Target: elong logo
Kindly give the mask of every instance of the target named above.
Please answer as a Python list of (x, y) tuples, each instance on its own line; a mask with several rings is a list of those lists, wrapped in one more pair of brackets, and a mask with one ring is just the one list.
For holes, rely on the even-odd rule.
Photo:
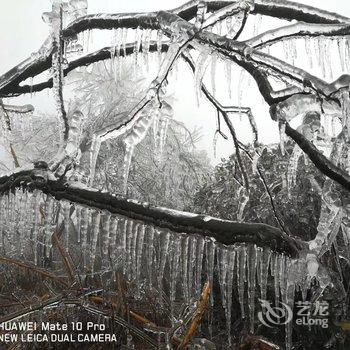
[(293, 316), (293, 312), (291, 308), (286, 304), (280, 301), (280, 307), (276, 306), (274, 308), (268, 300), (259, 299), (263, 310), (258, 313), (258, 318), (261, 323), (270, 328), (274, 326), (287, 324), (292, 321)]
[[(316, 301), (314, 304), (309, 301), (299, 301), (295, 304), (297, 309), (295, 321), (296, 325), (313, 326), (320, 326), (323, 328), (328, 328), (329, 305), (327, 301)], [(259, 299), (262, 309), (258, 314), (259, 321), (264, 325), (270, 328), (281, 325), (285, 325), (291, 322), (293, 318), (293, 311), (291, 307), (281, 301), (278, 306), (273, 307), (269, 301), (261, 299)]]

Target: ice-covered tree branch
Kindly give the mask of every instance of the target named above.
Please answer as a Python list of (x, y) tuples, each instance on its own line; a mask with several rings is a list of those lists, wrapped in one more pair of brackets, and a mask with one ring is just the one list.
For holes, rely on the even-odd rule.
[(300, 133), (294, 129), (286, 122), (286, 127), (285, 131), (288, 136), (292, 138), (307, 155), (317, 168), (324, 174), (331, 179), (342, 185), (346, 190), (350, 191), (350, 176), (343, 170), (337, 166), (318, 150), (316, 146), (308, 140)]
[(350, 29), (350, 24), (327, 24), (329, 25), (308, 23), (299, 22), (291, 25), (282, 27), (275, 29), (270, 30), (260, 34), (250, 39), (245, 41), (246, 44), (252, 47), (256, 48), (270, 45), (282, 39), (297, 37), (301, 37), (305, 36), (310, 37), (325, 36), (334, 37), (346, 35), (349, 35)]
[[(202, 43), (209, 44), (213, 46), (228, 58), (240, 64), (238, 61), (242, 61), (242, 65), (246, 65), (248, 70), (250, 64), (256, 65), (260, 68), (266, 71), (271, 71), (284, 77), (301, 86), (305, 85), (321, 94), (329, 95), (332, 91), (327, 83), (298, 68), (292, 66), (282, 61), (268, 55), (255, 50), (247, 44), (216, 35), (206, 31), (201, 31), (197, 33), (196, 37)], [(195, 29), (192, 25), (173, 13), (160, 11), (160, 12), (147, 15), (143, 14), (109, 15), (96, 15), (81, 18), (71, 24), (63, 33), (63, 39), (67, 39), (71, 36), (76, 34), (81, 30), (97, 28), (104, 29), (118, 28), (122, 27), (131, 28), (135, 28), (135, 23), (139, 23), (139, 26), (147, 28), (160, 29), (169, 36), (173, 35), (175, 30), (187, 31), (190, 34), (194, 33)], [(6, 86), (16, 86), (28, 76), (29, 66), (35, 65), (37, 69), (39, 64), (45, 62), (48, 57), (40, 58), (35, 62), (28, 60), (19, 66), (5, 74), (0, 81), (0, 94), (11, 94), (11, 89), (5, 89)], [(27, 70), (24, 75), (24, 65)], [(30, 68), (33, 77), (33, 69), (34, 68)]]
[(297, 256), (306, 248), (306, 244), (295, 240), (276, 228), (265, 224), (254, 224), (233, 222), (196, 214), (183, 212), (165, 208), (154, 207), (121, 197), (112, 195), (94, 190), (82, 188), (59, 181), (53, 179), (49, 172), (41, 166), (30, 170), (22, 170), (0, 178), (0, 193), (4, 194), (16, 188), (24, 187), (31, 191), (37, 189), (52, 196), (57, 200), (63, 199), (86, 206), (109, 211), (110, 213), (123, 215), (131, 219), (154, 225), (175, 232), (201, 235), (214, 238), (217, 242), (228, 245), (241, 242), (254, 243), (260, 246), (267, 246), (274, 250), (286, 253), (293, 256)]
[[(97, 51), (78, 58), (69, 62), (67, 67), (63, 71), (65, 77), (67, 74), (77, 68), (87, 66), (96, 62), (104, 60), (112, 59), (118, 54), (115, 52), (113, 53), (113, 47), (105, 47)], [(7, 86), (4, 90), (4, 94), (7, 96), (14, 96), (32, 92), (39, 92), (43, 90), (48, 88), (52, 88), (52, 77), (46, 81), (39, 83), (31, 85), (16, 85), (11, 84), (11, 93), (7, 95)], [(124, 57), (135, 53), (135, 43), (127, 43), (124, 48), (120, 48), (118, 57)], [(43, 72), (49, 68), (49, 64), (42, 62), (41, 66), (38, 63), (36, 74), (37, 75)], [(150, 42), (149, 52), (157, 52), (158, 48), (156, 42)], [(161, 52), (166, 52), (168, 49), (168, 43), (163, 43), (161, 47)], [(29, 74), (26, 70), (23, 69), (22, 76), (25, 77)], [(0, 95), (2, 93), (0, 88)]]
[[(289, 21), (294, 20), (302, 21), (310, 23), (322, 23), (326, 24), (331, 23), (349, 23), (349, 18), (341, 15), (306, 5), (290, 1), (282, 0), (284, 1), (272, 0), (254, 0), (254, 7), (253, 14), (259, 14), (274, 17), (281, 18)], [(201, 0), (193, 0), (175, 9), (170, 11), (176, 14), (185, 20), (189, 20), (195, 17), (197, 5)], [(212, 1), (206, 0), (206, 3), (210, 12), (215, 11), (234, 2), (225, 0), (221, 1), (215, 0)]]

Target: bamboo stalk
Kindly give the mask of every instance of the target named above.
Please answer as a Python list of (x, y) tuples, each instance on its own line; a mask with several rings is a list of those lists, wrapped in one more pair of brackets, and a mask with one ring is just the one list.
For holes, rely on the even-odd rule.
[(208, 304), (210, 294), (211, 290), (210, 289), (210, 284), (208, 280), (204, 285), (203, 290), (201, 296), (197, 304), (197, 308), (195, 313), (192, 319), (192, 321), (181, 343), (178, 348), (179, 350), (182, 349), (186, 349), (198, 327), (200, 324)]
[(8, 257), (0, 256), (0, 262), (1, 262), (18, 266), (18, 267), (27, 269), (28, 271), (32, 271), (41, 275), (45, 277), (53, 280), (64, 286), (64, 287), (68, 287), (68, 284), (62, 278), (58, 276), (53, 273), (41, 268), (39, 268), (30, 264), (28, 264), (22, 261)]

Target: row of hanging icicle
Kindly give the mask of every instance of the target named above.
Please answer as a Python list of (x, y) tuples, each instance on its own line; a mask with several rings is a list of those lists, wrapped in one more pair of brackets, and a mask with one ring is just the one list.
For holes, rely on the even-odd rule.
[[(114, 269), (121, 271), (129, 281), (140, 288), (136, 295), (142, 296), (142, 288), (151, 289), (166, 290), (174, 313), (174, 302), (181, 300), (189, 303), (199, 297), (204, 281), (220, 284), (221, 300), (225, 313), (228, 338), (231, 343), (231, 320), (240, 316), (232, 313), (232, 296), (237, 293), (242, 317), (249, 319), (250, 331), (254, 331), (257, 297), (267, 301), (273, 294), (277, 304), (280, 300), (289, 305), (293, 306), (295, 287), (300, 289), (305, 300), (308, 287), (304, 260), (294, 260), (283, 254), (277, 254), (268, 249), (249, 244), (237, 244), (230, 246), (224, 246), (207, 237), (175, 232), (101, 210), (86, 207), (63, 200), (59, 201), (37, 190), (31, 192), (19, 189), (0, 197), (0, 249), (2, 254), (31, 261), (42, 267), (47, 259), (53, 258), (54, 252), (50, 238), (62, 223), (64, 228), (61, 238), (62, 243), (73, 258), (78, 252), (80, 256), (77, 267), (81, 275), (106, 273)], [(290, 344), (291, 328), (287, 324), (287, 339)]]

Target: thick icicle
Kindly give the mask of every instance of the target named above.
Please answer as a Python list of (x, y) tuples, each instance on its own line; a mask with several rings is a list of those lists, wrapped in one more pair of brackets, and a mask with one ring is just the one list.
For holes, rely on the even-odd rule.
[(282, 155), (285, 155), (285, 150), (286, 134), (285, 135), (286, 124), (282, 121), (280, 121), (279, 124), (280, 143), (280, 148)]
[[(283, 301), (286, 304), (293, 310), (294, 302), (295, 290), (295, 286), (299, 283), (301, 276), (300, 269), (301, 265), (299, 260), (291, 260), (287, 259), (286, 264), (286, 274), (285, 272), (286, 280), (286, 288), (285, 295)], [(292, 343), (292, 322), (287, 322), (285, 327), (286, 339), (286, 350), (290, 350)]]
[(337, 45), (338, 49), (339, 57), (340, 62), (342, 71), (345, 72), (347, 69), (347, 59), (348, 61), (346, 54), (346, 39), (342, 38), (338, 38), (337, 41)]
[(182, 241), (181, 253), (182, 277), (182, 289), (185, 300), (189, 300), (190, 295), (188, 285), (189, 287), (189, 284), (188, 279), (189, 281), (188, 266), (189, 247), (189, 243), (190, 237), (186, 236)]
[(161, 61), (162, 47), (163, 33), (160, 29), (157, 33), (157, 48), (158, 60), (159, 65)]
[(75, 224), (75, 227), (77, 235), (77, 243), (80, 244), (81, 240), (81, 207), (79, 206), (75, 206), (76, 226)]
[(278, 254), (274, 254), (274, 265), (270, 267), (273, 269), (274, 283), (275, 303), (276, 308), (279, 304), (280, 298), (280, 284), (279, 282), (280, 274), (281, 256)]
[(296, 184), (296, 179), (298, 167), (298, 164), (299, 160), (303, 153), (300, 147), (296, 144), (294, 147), (292, 155), (289, 162), (287, 173), (287, 177), (288, 187), (290, 188)]
[(246, 259), (247, 261), (246, 252), (246, 247), (244, 246), (239, 246), (237, 249), (237, 277), (238, 293), (241, 311), (241, 315), (243, 319), (247, 315), (245, 314), (244, 305), (245, 284), (246, 278)]
[(268, 248), (264, 248), (261, 255), (260, 256), (260, 284), (259, 282), (260, 289), (260, 293), (262, 301), (267, 299), (267, 290), (268, 274), (271, 255), (271, 250)]
[(248, 305), (249, 311), (250, 331), (253, 335), (254, 333), (255, 308), (255, 295), (256, 281), (257, 259), (257, 247), (254, 245), (249, 245), (248, 250)]
[(188, 284), (189, 296), (192, 297), (197, 293), (200, 291), (194, 290), (194, 286), (195, 282), (194, 283), (195, 275), (195, 264), (196, 254), (197, 238), (194, 236), (190, 236), (189, 239), (189, 246), (188, 257), (189, 261), (188, 266)]
[(125, 153), (123, 167), (123, 191), (126, 195), (127, 189), (127, 185), (130, 167), (133, 154), (135, 146), (137, 146), (145, 137), (150, 126), (151, 126), (154, 116), (152, 112), (147, 110), (146, 114), (141, 112), (129, 133), (125, 136), (124, 140), (125, 146)]
[(229, 347), (231, 345), (231, 325), (232, 303), (233, 277), (234, 275), (235, 254), (235, 249), (232, 247), (228, 248), (224, 247), (220, 247), (217, 252), (218, 252), (219, 265), (220, 271), (220, 279), (219, 279), (222, 296), (222, 302), (225, 313), (226, 321), (226, 327), (228, 338)]
[(227, 60), (226, 62), (225, 60), (225, 65), (224, 67), (225, 71), (225, 75), (227, 83), (228, 90), (228, 94), (231, 99), (232, 95), (232, 89), (231, 85), (232, 73), (232, 69), (231, 64), (229, 60)]
[(181, 248), (181, 236), (176, 236), (172, 241), (170, 267), (170, 291), (169, 293), (171, 305), (171, 314), (173, 317), (174, 313), (174, 307), (175, 307), (174, 303), (176, 298), (176, 294), (177, 280), (181, 267), (180, 268), (179, 263)]
[(162, 290), (162, 287), (164, 272), (165, 267), (168, 256), (169, 251), (170, 233), (168, 232), (163, 232), (159, 233), (158, 231), (158, 234), (160, 234), (159, 241), (160, 239), (159, 259), (158, 264), (159, 262), (158, 269), (158, 277), (157, 275), (158, 281), (158, 286), (159, 290)]
[(279, 256), (279, 268), (278, 275), (277, 279), (278, 279), (280, 293), (281, 295), (282, 301), (285, 300), (286, 290), (286, 257), (282, 254), (280, 255)]
[(173, 115), (173, 110), (171, 106), (166, 102), (165, 101), (162, 103), (162, 107), (159, 112), (161, 116), (156, 115), (155, 118), (158, 118), (157, 132), (155, 136), (155, 147), (158, 151), (157, 153), (157, 157), (158, 161), (161, 161), (162, 157), (165, 147), (168, 127), (169, 127), (170, 120), (172, 119)]
[[(209, 282), (212, 289), (213, 287), (213, 277), (214, 273), (215, 257), (215, 242), (213, 241), (207, 241), (205, 246), (206, 248), (206, 267), (207, 279)], [(211, 292), (210, 297), (212, 307), (214, 302), (213, 293), (212, 294)]]
[(53, 228), (54, 210), (53, 205), (54, 207), (54, 199), (49, 194), (46, 199), (45, 206), (45, 216), (44, 220), (45, 224), (45, 243), (44, 241), (45, 247), (46, 257), (49, 258), (50, 254), (50, 250), (52, 245), (51, 242), (51, 237), (53, 233)]
[(136, 269), (135, 273), (136, 277), (136, 284), (137, 286), (141, 285), (140, 276), (141, 276), (142, 262), (144, 247), (144, 241), (145, 237), (146, 227), (144, 224), (140, 224), (138, 230), (137, 236), (136, 251)]
[(94, 215), (92, 230), (91, 252), (90, 261), (90, 266), (92, 274), (94, 272), (94, 268), (96, 257), (97, 243), (99, 235), (100, 228), (101, 212), (97, 211)]
[(318, 63), (322, 73), (323, 78), (324, 77), (326, 77), (326, 64), (325, 59), (326, 57), (329, 53), (325, 51), (326, 41), (327, 39), (321, 36), (319, 36), (317, 41), (318, 49), (317, 54), (318, 52)]
[(38, 262), (38, 235), (39, 227), (38, 227), (41, 221), (40, 216), (40, 193), (37, 189), (33, 191), (32, 202), (32, 230), (33, 234), (32, 241), (34, 253), (34, 262), (36, 266)]
[(196, 62), (196, 67), (194, 81), (195, 79), (195, 89), (197, 101), (197, 104), (199, 107), (200, 103), (201, 93), (202, 81), (207, 68), (207, 66), (211, 57), (209, 54), (211, 52), (206, 49), (200, 53)]
[(146, 66), (147, 72), (149, 68), (149, 52), (151, 36), (151, 30), (149, 29), (147, 29), (142, 32), (144, 33), (142, 43), (142, 49), (144, 60)]
[(89, 172), (90, 170), (89, 179), (89, 185), (92, 186), (93, 184), (94, 179), (95, 175), (96, 167), (97, 160), (101, 145), (101, 140), (95, 136), (93, 136), (91, 144), (90, 155), (90, 159)]
[(117, 241), (119, 237), (119, 230), (120, 221), (119, 217), (112, 216), (110, 226), (110, 250), (111, 260), (111, 264), (116, 265), (115, 262), (117, 256), (119, 256), (118, 252)]
[(128, 219), (126, 219), (126, 225), (124, 242), (125, 246), (125, 261), (123, 265), (126, 277), (130, 280), (132, 278), (133, 260), (133, 247), (134, 239), (139, 224), (136, 222), (132, 220)]
[(326, 78), (333, 80), (333, 71), (332, 67), (331, 54), (333, 50), (331, 48), (331, 43), (332, 43), (329, 38), (326, 38), (324, 42), (324, 54), (325, 70)]
[(125, 273), (126, 275), (127, 249), (127, 244), (128, 228), (129, 220), (125, 219), (123, 219), (118, 226), (118, 235), (120, 239), (118, 243), (118, 250), (120, 254), (120, 260), (119, 264), (120, 268), (124, 275)]
[(103, 218), (103, 236), (104, 238), (102, 244), (102, 248), (103, 258), (104, 260), (108, 260), (108, 254), (110, 246), (111, 234), (111, 215), (109, 212), (105, 212)]
[(224, 247), (218, 246), (217, 249), (217, 262), (219, 274), (219, 280), (221, 295), (222, 303), (226, 313), (226, 296), (227, 290), (226, 286), (227, 274), (228, 268), (227, 270), (228, 260), (228, 250)]
[(70, 226), (70, 212), (71, 206), (69, 202), (64, 202), (62, 206), (63, 214), (64, 227), (65, 237), (65, 246), (67, 251), (69, 251), (69, 236), (70, 230), (69, 232)]
[(238, 206), (237, 220), (238, 222), (242, 222), (243, 220), (244, 210), (249, 200), (249, 194), (246, 189), (242, 187), (240, 191), (239, 208)]
[(211, 67), (210, 71), (211, 75), (211, 83), (213, 96), (215, 96), (216, 92), (216, 69), (217, 61), (218, 57), (217, 57), (216, 53), (212, 53), (211, 58)]
[(125, 148), (125, 152), (123, 164), (122, 186), (122, 187), (124, 195), (125, 194), (127, 194), (127, 190), (128, 180), (130, 169), (131, 162), (134, 150), (134, 146), (132, 144), (126, 143)]
[(148, 227), (148, 231), (147, 238), (148, 236), (147, 243), (147, 250), (146, 254), (147, 258), (148, 274), (148, 280), (150, 290), (153, 284), (154, 266), (154, 240), (155, 230), (153, 226), (149, 226), (151, 227)]
[(201, 280), (202, 276), (203, 260), (203, 256), (205, 244), (205, 242), (204, 238), (200, 237), (197, 240), (196, 260), (195, 263), (195, 290), (196, 292), (201, 290)]
[(291, 61), (294, 66), (295, 64), (295, 62), (297, 58), (297, 54), (296, 43), (293, 39), (289, 39), (289, 46)]
[(84, 274), (86, 271), (87, 261), (86, 257), (87, 251), (87, 236), (89, 219), (88, 219), (90, 214), (89, 212), (90, 210), (84, 207), (81, 210), (81, 230), (80, 234), (82, 245), (82, 254), (83, 268)]
[(20, 256), (23, 256), (24, 252), (25, 242), (27, 241), (27, 237), (25, 235), (27, 227), (26, 223), (27, 217), (27, 193), (22, 191), (17, 191), (16, 196), (17, 197), (19, 197), (19, 203), (20, 209), (19, 207), (18, 230), (19, 235), (18, 239), (19, 247), (19, 252)]

